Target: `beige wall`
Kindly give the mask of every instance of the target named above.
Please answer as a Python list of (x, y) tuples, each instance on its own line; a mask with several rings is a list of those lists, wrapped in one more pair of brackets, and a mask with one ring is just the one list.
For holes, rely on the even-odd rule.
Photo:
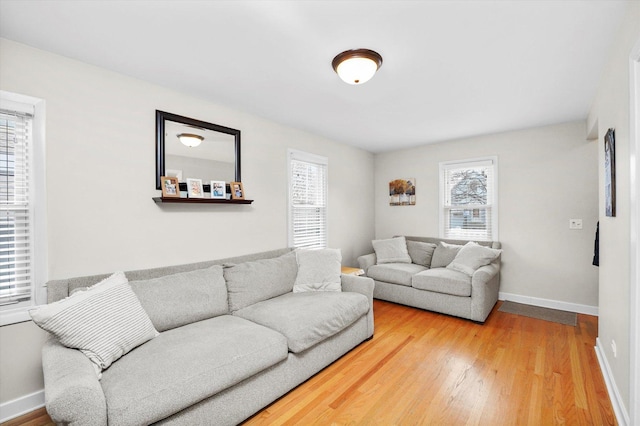
[[(591, 265), (597, 216), (598, 184), (596, 143), (586, 141), (585, 123), (583, 121), (433, 144), (407, 150), (376, 155), (376, 220), (376, 239), (398, 235), (439, 236), (439, 162), (490, 156), (498, 156), (499, 238), (503, 246), (501, 281), (501, 292), (580, 305), (595, 308), (598, 304), (597, 269)], [(413, 206), (388, 206), (388, 182), (395, 178), (415, 177), (417, 205)], [(569, 230), (569, 218), (582, 218), (583, 230)]]
[[(600, 266), (599, 270), (600, 290), (600, 312), (598, 336), (603, 353), (609, 365), (625, 410), (629, 410), (630, 396), (630, 270), (630, 179), (630, 142), (629, 59), (634, 45), (640, 42), (640, 2), (631, 2), (612, 50), (610, 59), (588, 118), (589, 126), (597, 130), (598, 142), (600, 185), (599, 213), (601, 230), (600, 243)], [(604, 136), (609, 128), (615, 128), (616, 146), (616, 186), (617, 214), (615, 218), (605, 216), (604, 205), (604, 151), (603, 146)], [(617, 355), (615, 358), (610, 344), (614, 339), (617, 347)], [(638, 221), (637, 217), (632, 220)]]
[[(293, 148), (329, 157), (329, 246), (342, 249), (345, 264), (354, 264), (356, 256), (366, 252), (373, 235), (373, 154), (138, 80), (5, 40), (0, 40), (0, 89), (45, 99), (46, 106), (49, 279), (199, 261), (283, 247), (287, 245), (287, 148)], [(155, 109), (162, 110), (238, 129), (242, 131), (242, 177), (247, 198), (256, 200), (251, 206), (189, 205), (157, 205), (151, 199), (159, 194), (155, 189)], [(0, 403), (42, 389), (40, 366), (41, 333), (32, 324), (3, 327), (1, 334), (3, 347), (9, 346), (20, 363), (0, 363)]]

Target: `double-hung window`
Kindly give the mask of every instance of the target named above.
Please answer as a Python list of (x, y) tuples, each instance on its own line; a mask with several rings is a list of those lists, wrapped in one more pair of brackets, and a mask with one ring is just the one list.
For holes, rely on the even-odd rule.
[(303, 248), (327, 248), (327, 219), (328, 211), (327, 207), (328, 195), (328, 159), (323, 157), (296, 150), (288, 150), (289, 199), (288, 226), (289, 231), (288, 242), (290, 247)]
[(498, 239), (497, 233), (498, 229), (497, 198), (497, 157), (492, 157), (465, 161), (449, 162), (440, 163), (440, 236), (444, 238), (489, 241)]
[(44, 101), (7, 92), (0, 92), (0, 315), (0, 325), (27, 320), (28, 316), (25, 309), (39, 303), (44, 303), (44, 284), (46, 280), (46, 222), (44, 196), (44, 157), (43, 136), (44, 118)]

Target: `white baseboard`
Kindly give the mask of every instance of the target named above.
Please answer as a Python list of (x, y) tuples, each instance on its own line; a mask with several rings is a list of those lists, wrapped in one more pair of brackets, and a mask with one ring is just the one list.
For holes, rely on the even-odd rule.
[(44, 406), (45, 402), (44, 389), (30, 394), (26, 395), (4, 403), (0, 404), (0, 423), (3, 423), (17, 417), (28, 413)]
[(598, 307), (596, 306), (585, 305), (560, 301), (548, 299), (538, 298), (534, 297), (502, 292), (499, 292), (499, 300), (505, 300), (525, 304), (542, 307), (566, 311), (590, 315), (594, 316), (598, 316)]
[(625, 407), (612, 373), (604, 351), (599, 338), (596, 338), (596, 343), (595, 350), (597, 357), (605, 382), (607, 389), (614, 411), (617, 420), (620, 426), (626, 426), (630, 425), (630, 419), (629, 414)]

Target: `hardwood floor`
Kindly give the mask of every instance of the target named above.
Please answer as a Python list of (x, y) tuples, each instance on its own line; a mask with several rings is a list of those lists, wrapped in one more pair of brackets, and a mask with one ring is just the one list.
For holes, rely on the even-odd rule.
[[(615, 417), (597, 361), (594, 348), (597, 331), (597, 317), (578, 314), (578, 325), (573, 327), (497, 311), (500, 301), (483, 326), (464, 320), (380, 301), (374, 301), (376, 331), (373, 339), (364, 343), (306, 382), (246, 421), (245, 425), (286, 425), (301, 424), (370, 425), (616, 425)], [(19, 418), (5, 425), (9, 426), (26, 425), (34, 426), (49, 425), (48, 418), (34, 412), (35, 419)]]

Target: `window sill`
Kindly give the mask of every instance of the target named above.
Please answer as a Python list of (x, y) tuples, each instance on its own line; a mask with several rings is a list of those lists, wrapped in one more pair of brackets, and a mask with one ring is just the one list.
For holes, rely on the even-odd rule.
[(36, 307), (35, 305), (30, 305), (28, 306), (24, 306), (12, 309), (0, 310), (0, 327), (24, 322), (31, 321), (31, 318), (28, 311)]

